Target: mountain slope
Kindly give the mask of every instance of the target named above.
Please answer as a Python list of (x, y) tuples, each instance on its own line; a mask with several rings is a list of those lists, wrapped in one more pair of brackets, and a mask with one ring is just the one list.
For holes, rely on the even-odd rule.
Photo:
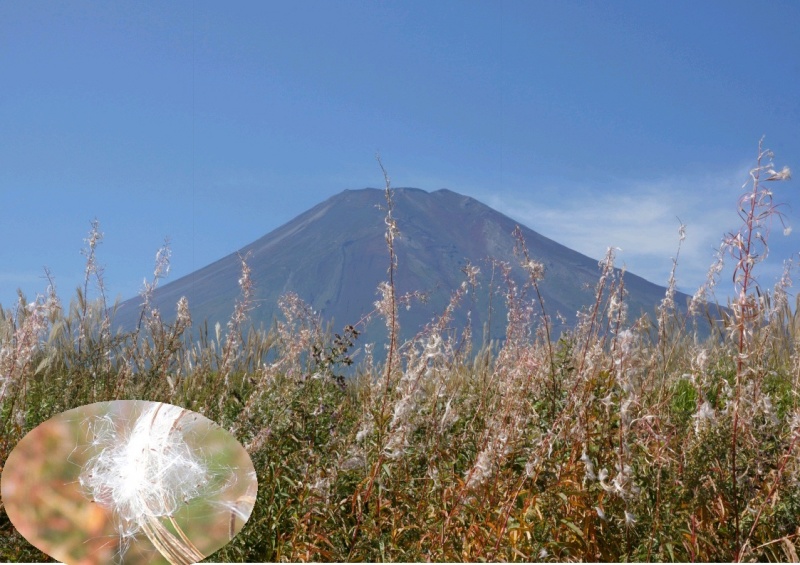
[[(224, 326), (239, 294), (240, 256), (248, 256), (257, 307), (250, 315), (254, 324), (269, 327), (277, 313), (277, 299), (292, 290), (338, 328), (356, 322), (373, 310), (379, 282), (386, 280), (389, 261), (385, 240), (385, 198), (382, 189), (344, 190), (238, 251), (156, 290), (153, 301), (165, 320), (174, 319), (176, 303), (181, 296), (187, 296), (195, 325), (207, 319), (211, 328), (218, 321)], [(394, 190), (394, 214), (400, 234), (396, 242), (398, 265), (396, 283), (399, 294), (417, 290), (429, 294), (429, 302), (402, 311), (400, 321), (404, 339), (412, 336), (446, 306), (451, 292), (465, 279), (461, 270), (468, 261), (481, 268), (481, 286), (454, 318), (454, 327), (464, 327), (467, 309), (472, 309), (473, 334), (480, 339), (484, 323), (491, 319), (490, 338), (503, 338), (506, 316), (501, 296), (492, 296), (493, 313), (489, 315), (489, 289), (502, 290), (502, 277), (495, 271), (493, 283), (489, 257), (519, 265), (513, 254), (515, 221), (476, 200), (445, 189), (430, 193), (417, 189), (407, 188)], [(572, 325), (579, 309), (592, 303), (599, 275), (598, 262), (528, 229), (521, 227), (531, 257), (545, 265), (545, 277), (540, 286), (549, 315), (555, 320), (557, 311)], [(664, 296), (665, 289), (628, 272), (625, 276), (630, 316), (653, 310)], [(125, 328), (132, 328), (138, 319), (140, 299), (136, 297), (121, 304), (115, 321)], [(367, 325), (366, 341), (384, 341), (383, 323), (379, 320)], [(686, 304), (687, 295), (677, 295), (676, 304)], [(518, 280), (525, 280), (521, 268), (515, 267)]]

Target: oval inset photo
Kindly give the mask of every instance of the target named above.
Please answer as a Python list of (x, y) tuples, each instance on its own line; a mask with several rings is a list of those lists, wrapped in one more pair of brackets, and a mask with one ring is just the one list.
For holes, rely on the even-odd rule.
[(242, 529), (255, 504), (257, 489), (256, 473), (249, 455), (231, 434), (204, 416), (170, 404), (142, 401), (115, 401), (92, 404), (61, 413), (35, 428), (20, 441), (7, 458), (0, 482), (0, 491), (6, 512), (16, 529), (32, 544), (59, 561), (72, 565), (103, 563), (148, 564), (189, 564), (199, 562), (228, 543)]

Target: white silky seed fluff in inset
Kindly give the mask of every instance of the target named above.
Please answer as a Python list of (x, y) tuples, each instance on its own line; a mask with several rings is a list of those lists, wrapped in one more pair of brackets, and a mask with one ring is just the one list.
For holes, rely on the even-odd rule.
[(135, 535), (149, 517), (157, 518), (171, 516), (180, 505), (197, 497), (210, 477), (207, 465), (185, 442), (181, 419), (190, 413), (185, 409), (167, 404), (153, 404), (139, 416), (129, 433), (120, 435), (111, 427), (102, 425), (105, 419), (101, 419), (95, 437), (102, 449), (87, 462), (80, 476), (80, 483), (95, 502), (113, 511), (120, 518), (122, 529), (129, 535)]

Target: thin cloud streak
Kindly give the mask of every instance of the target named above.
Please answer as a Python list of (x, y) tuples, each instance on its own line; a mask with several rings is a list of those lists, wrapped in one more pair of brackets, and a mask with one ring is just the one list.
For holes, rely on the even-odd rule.
[(37, 294), (42, 295), (45, 293), (48, 285), (46, 277), (43, 271), (35, 274), (30, 272), (0, 272), (0, 284), (14, 289), (13, 293), (0, 297), (0, 306), (5, 308), (13, 306), (17, 301), (17, 289), (21, 289), (26, 296), (27, 301), (33, 300)]
[(43, 271), (36, 274), (28, 272), (0, 272), (0, 283), (16, 283), (22, 285), (22, 284), (39, 283), (46, 280), (46, 278)]
[(609, 246), (622, 248), (617, 255), (619, 265), (625, 264), (629, 271), (657, 284), (666, 285), (679, 242), (678, 229), (681, 221), (686, 225), (686, 238), (681, 247), (677, 273), (679, 288), (691, 294), (704, 282), (723, 234), (735, 226), (737, 221), (735, 205), (743, 179), (747, 178), (747, 169), (741, 168), (731, 173), (697, 178), (678, 177), (653, 181), (628, 181), (615, 183), (615, 190), (594, 191), (578, 186), (543, 191), (527, 200), (497, 192), (484, 198), (486, 203), (543, 235), (593, 258), (601, 258)]

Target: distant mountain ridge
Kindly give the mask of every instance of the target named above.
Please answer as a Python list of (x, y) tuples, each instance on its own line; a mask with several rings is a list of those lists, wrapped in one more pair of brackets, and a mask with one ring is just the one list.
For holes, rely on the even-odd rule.
[[(324, 201), (243, 248), (207, 266), (156, 289), (152, 302), (166, 321), (174, 320), (177, 301), (186, 295), (196, 327), (206, 319), (211, 329), (217, 321), (225, 327), (239, 295), (240, 255), (248, 257), (257, 308), (250, 313), (253, 325), (269, 327), (278, 315), (278, 297), (292, 290), (327, 320), (334, 320), (334, 329), (355, 323), (374, 309), (379, 282), (386, 280), (389, 260), (385, 239), (385, 190), (368, 188), (344, 191)], [(445, 189), (429, 192), (413, 188), (398, 188), (393, 191), (394, 213), (400, 235), (395, 244), (398, 262), (395, 282), (399, 294), (418, 290), (429, 295), (429, 300), (399, 314), (403, 340), (414, 336), (422, 326), (444, 310), (451, 292), (465, 279), (461, 269), (469, 262), (481, 268), (480, 287), (454, 316), (453, 326), (462, 329), (467, 322), (467, 310), (471, 310), (473, 333), (480, 341), (485, 323), (492, 339), (504, 337), (506, 316), (501, 295), (491, 297), (493, 312), (489, 313), (489, 291), (492, 268), (488, 257), (512, 264), (518, 280), (524, 281), (524, 274), (514, 253), (513, 232), (518, 223), (475, 199)], [(545, 265), (545, 275), (539, 286), (556, 331), (575, 324), (577, 311), (594, 301), (594, 290), (600, 274), (597, 261), (570, 249), (526, 227), (520, 226), (531, 257)], [(624, 274), (631, 319), (643, 312), (653, 312), (667, 290), (631, 273)], [(141, 299), (137, 297), (121, 303), (114, 321), (127, 330), (138, 323)], [(359, 342), (383, 341), (385, 329), (381, 320), (371, 321)], [(688, 295), (677, 293), (675, 301), (679, 308), (687, 303)], [(495, 272), (493, 289), (503, 291), (502, 278)], [(556, 312), (567, 318), (565, 327), (556, 322)]]

